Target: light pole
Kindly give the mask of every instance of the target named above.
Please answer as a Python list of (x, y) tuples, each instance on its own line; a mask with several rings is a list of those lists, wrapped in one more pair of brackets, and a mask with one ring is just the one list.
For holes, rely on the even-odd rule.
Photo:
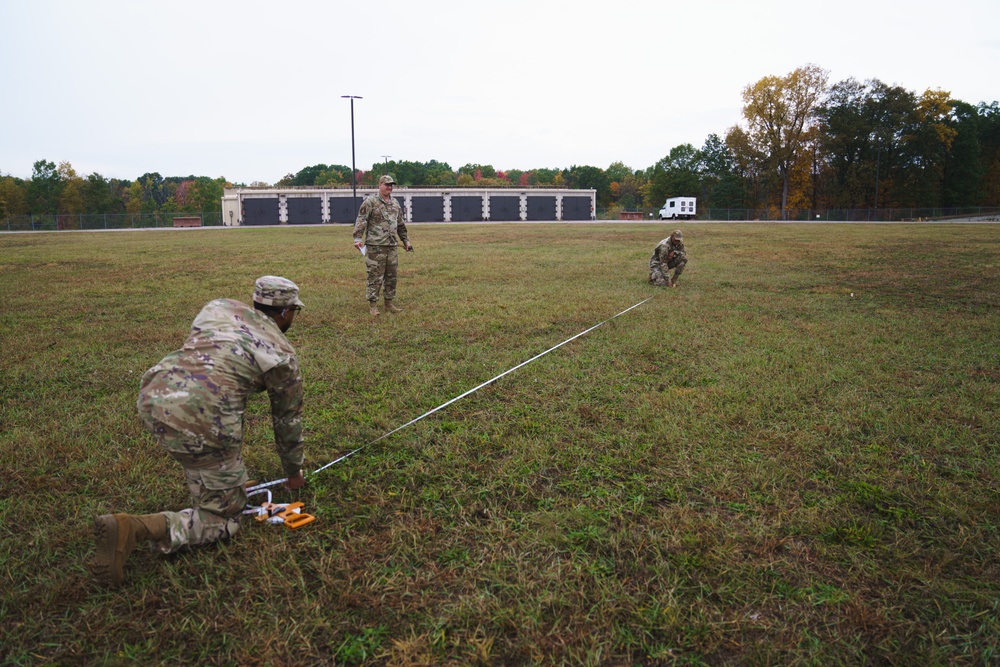
[(387, 174), (387, 158), (392, 156), (386, 155), (381, 156), (384, 158), (385, 164), (384, 173), (383, 175)]
[(877, 160), (876, 165), (875, 186), (874, 211), (874, 217), (877, 222), (878, 213), (879, 185), (880, 160), (881, 150), (881, 139), (879, 135), (880, 127), (879, 127), (876, 133), (877, 149)]
[(353, 193), (352, 206), (357, 208), (356, 180), (355, 153), (354, 124), (354, 99), (364, 99), (360, 96), (350, 95), (343, 95), (341, 98), (350, 99), (351, 109), (351, 126), (352, 148), (352, 189)]

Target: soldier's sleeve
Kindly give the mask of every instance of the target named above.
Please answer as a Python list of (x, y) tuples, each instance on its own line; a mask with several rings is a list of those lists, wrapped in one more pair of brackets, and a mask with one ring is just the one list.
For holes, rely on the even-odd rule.
[(361, 204), (354, 228), (353, 237), (355, 242), (363, 240), (367, 226), (367, 220), (371, 205), (368, 198)]
[(262, 376), (270, 398), (275, 444), (286, 476), (295, 476), (302, 470), (304, 462), (304, 444), (302, 439), (303, 383), (296, 358), (293, 356), (288, 362), (275, 366)]
[(400, 206), (397, 218), (397, 233), (401, 242), (405, 245), (409, 244), (407, 232), (401, 207)]

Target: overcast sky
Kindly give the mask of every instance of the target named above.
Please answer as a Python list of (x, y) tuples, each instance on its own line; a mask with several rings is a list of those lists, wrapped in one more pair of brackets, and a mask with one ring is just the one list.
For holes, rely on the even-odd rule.
[(165, 176), (221, 176), (235, 183), (272, 182), (315, 163), (351, 165), (351, 104), (340, 96), (354, 94), (356, 165), (363, 170), (382, 160), (441, 161), (456, 169), (468, 163), (490, 164), (498, 169), (565, 168), (576, 164), (605, 168), (618, 160), (635, 169), (649, 167), (680, 143), (701, 147), (709, 133), (723, 134), (741, 119), (741, 90), (766, 75), (783, 75), (810, 62), (829, 70), (831, 82), (874, 78), (917, 92), (938, 87), (971, 104), (1000, 100), (1000, 2), (996, 0), (811, 2), (783, 0), (618, 0), (611, 2), (396, 0), (350, 3), (334, 1), (92, 0), (0, 0), (0, 173), (29, 178), (36, 160), (69, 161), (79, 174), (131, 179), (153, 170)]

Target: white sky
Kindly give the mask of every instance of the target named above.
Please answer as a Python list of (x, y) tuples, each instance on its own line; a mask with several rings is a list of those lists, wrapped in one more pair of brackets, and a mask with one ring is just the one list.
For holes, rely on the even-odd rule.
[(498, 169), (565, 168), (574, 165), (649, 167), (680, 143), (701, 147), (709, 133), (723, 134), (740, 120), (742, 88), (768, 75), (782, 75), (810, 62), (829, 70), (831, 81), (876, 78), (918, 93), (938, 87), (971, 104), (1000, 99), (1000, 3), (996, 0), (845, 0), (819, 3), (806, 0), (618, 0), (611, 2), (433, 0), (329, 1), (191, 0), (0, 0), (0, 173), (28, 178), (35, 160), (69, 161), (79, 173), (130, 179), (155, 170), (165, 176), (223, 176), (232, 182), (273, 181), (316, 163), (351, 165), (350, 103), (340, 95), (361, 95), (355, 102), (356, 165), (363, 170), (384, 159), (447, 162), (454, 170), (468, 163), (491, 164)]

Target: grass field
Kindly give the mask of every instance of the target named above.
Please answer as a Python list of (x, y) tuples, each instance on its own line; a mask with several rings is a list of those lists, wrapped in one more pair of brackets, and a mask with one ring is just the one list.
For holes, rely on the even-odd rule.
[[(674, 224), (413, 225), (414, 254), (400, 254), (399, 316), (368, 317), (362, 264), (347, 227), (0, 235), (0, 660), (2, 664), (402, 665), (995, 664), (1000, 660), (1000, 316), (1000, 225), (683, 224), (690, 263), (676, 290), (646, 284), (648, 256)], [(305, 374), (307, 460), (312, 470), (652, 295), (652, 300), (318, 475), (297, 496), (318, 521), (298, 531), (250, 523), (228, 544), (165, 557), (140, 549), (129, 559), (125, 587), (103, 590), (88, 572), (93, 515), (182, 509), (188, 500), (180, 469), (143, 431), (134, 407), (140, 374), (181, 343), (201, 305), (222, 295), (248, 301), (256, 276), (280, 274), (298, 282), (306, 307), (289, 333)], [(257, 480), (280, 478), (266, 396), (255, 396), (247, 414), (246, 461)]]

